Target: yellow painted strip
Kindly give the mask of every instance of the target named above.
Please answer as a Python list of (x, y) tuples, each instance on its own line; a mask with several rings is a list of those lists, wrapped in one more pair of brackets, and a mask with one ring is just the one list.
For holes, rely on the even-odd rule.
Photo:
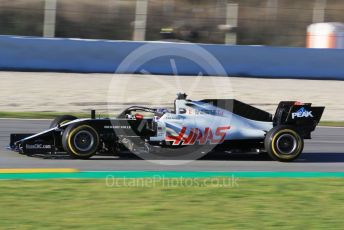
[(22, 168), (18, 169), (0, 169), (0, 174), (17, 173), (66, 173), (79, 172), (79, 170), (71, 168)]

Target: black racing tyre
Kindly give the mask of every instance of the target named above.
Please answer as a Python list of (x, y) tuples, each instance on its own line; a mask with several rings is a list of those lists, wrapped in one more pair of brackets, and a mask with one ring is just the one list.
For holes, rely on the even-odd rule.
[(270, 157), (275, 160), (283, 162), (289, 162), (294, 160), (298, 158), (301, 154), (303, 150), (304, 144), (304, 140), (300, 135), (293, 127), (289, 126), (276, 126), (268, 132), (265, 138), (264, 144), (267, 152)]
[(68, 126), (63, 133), (62, 140), (62, 145), (64, 150), (69, 153), (71, 157), (81, 159), (87, 159), (93, 156), (97, 152), (99, 144), (99, 136), (97, 132), (94, 128), (89, 125), (80, 123), (76, 123)]
[(58, 116), (51, 122), (50, 127), (51, 128), (53, 128), (59, 125), (61, 125), (68, 122), (78, 119), (77, 117), (70, 115), (60, 115), (62, 116)]

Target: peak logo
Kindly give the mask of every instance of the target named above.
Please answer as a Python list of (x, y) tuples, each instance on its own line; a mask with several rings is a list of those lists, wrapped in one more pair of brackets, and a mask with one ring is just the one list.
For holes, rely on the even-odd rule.
[(226, 133), (230, 128), (230, 126), (226, 126), (224, 127), (220, 127), (216, 128), (215, 133), (211, 128), (207, 127), (203, 130), (201, 130), (197, 128), (191, 128), (188, 133), (190, 134), (186, 135), (187, 129), (187, 127), (183, 127), (179, 133), (178, 136), (166, 136), (166, 141), (173, 141), (172, 145), (180, 145), (182, 142), (182, 145), (193, 145), (197, 143), (201, 145), (207, 144), (208, 142), (211, 144), (218, 144), (223, 143)]
[(313, 111), (308, 111), (303, 107), (301, 108), (296, 112), (292, 113), (292, 119), (299, 118), (304, 118), (313, 117), (312, 112)]

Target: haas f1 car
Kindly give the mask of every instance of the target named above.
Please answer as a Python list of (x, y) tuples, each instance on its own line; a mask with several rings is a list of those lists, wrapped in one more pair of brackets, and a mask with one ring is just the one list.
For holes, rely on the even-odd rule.
[(81, 119), (67, 115), (57, 117), (52, 123), (49, 129), (36, 134), (11, 134), (10, 141), (10, 149), (26, 155), (44, 154), (52, 155), (64, 152), (74, 158), (87, 159), (96, 154), (109, 153), (138, 152), (139, 148), (143, 151), (164, 150), (169, 151), (178, 150), (178, 154), (187, 151), (203, 151), (206, 146), (208, 150), (219, 149), (224, 151), (247, 152), (253, 150), (257, 152), (267, 152), (272, 159), (279, 161), (292, 161), (298, 158), (304, 149), (304, 139), (310, 139), (312, 132), (318, 124), (323, 113), (325, 107), (315, 107), (308, 103), (303, 103), (292, 101), (284, 101), (280, 102), (274, 115), (234, 99), (207, 99), (198, 101), (188, 100), (186, 94), (179, 94), (174, 103), (174, 108), (170, 110), (162, 108), (150, 108), (138, 106), (131, 106), (114, 118), (96, 118), (94, 109), (91, 114), (91, 118)]

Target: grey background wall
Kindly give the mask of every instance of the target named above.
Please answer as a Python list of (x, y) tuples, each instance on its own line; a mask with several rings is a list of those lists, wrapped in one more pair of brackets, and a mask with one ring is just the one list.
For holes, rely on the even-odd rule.
[[(257, 46), (242, 46), (176, 43), (154, 42), (142, 42), (122, 41), (67, 39), (5, 36), (0, 36), (0, 70), (38, 71), (75, 72), (85, 73), (113, 73), (117, 71), (121, 73), (139, 73), (143, 70), (152, 74), (165, 74), (169, 75), (175, 73), (171, 65), (171, 59), (175, 62), (179, 75), (197, 75), (201, 70), (204, 75), (221, 75), (251, 77), (296, 78), (321, 79), (344, 79), (344, 50), (328, 49), (315, 49)], [(147, 44), (149, 44), (149, 50), (159, 52), (153, 59), (141, 54), (140, 65), (129, 65), (123, 69), (117, 69), (127, 56)], [(225, 73), (211, 67), (204, 71), (205, 66), (196, 61), (197, 57), (205, 54), (214, 58), (223, 68)], [(173, 52), (177, 49), (188, 50), (189, 54)]]

